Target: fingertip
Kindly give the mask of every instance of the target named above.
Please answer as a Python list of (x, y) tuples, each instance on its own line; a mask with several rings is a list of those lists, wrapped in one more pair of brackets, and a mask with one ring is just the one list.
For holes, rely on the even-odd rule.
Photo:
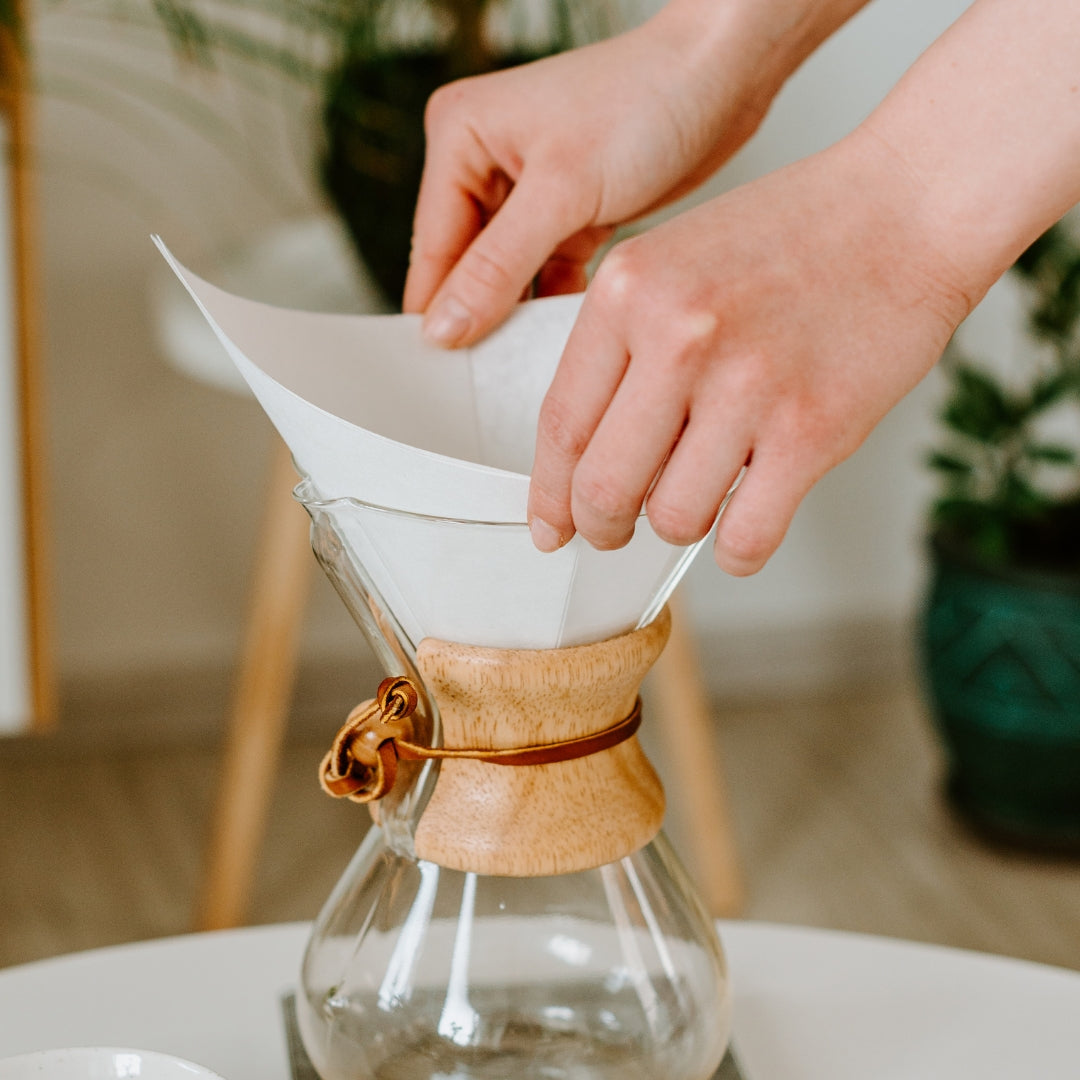
[(751, 497), (756, 493), (752, 487), (746, 489), (740, 487), (729, 506), (721, 514), (714, 541), (714, 558), (720, 568), (732, 576), (747, 577), (760, 571), (780, 546), (794, 511), (794, 506), (761, 505)]
[(524, 292), (528, 290), (556, 244), (579, 224), (575, 219), (568, 222), (560, 200), (551, 198), (547, 187), (521, 177), (489, 220), (476, 229), (466, 249), (445, 272), (441, 284), (429, 303), (424, 326), (425, 337), (436, 344), (451, 347), (473, 344), (501, 323), (511, 313)]
[(655, 508), (650, 498), (646, 503), (646, 512), (651, 528), (658, 538), (673, 546), (688, 547), (703, 539), (708, 532), (715, 517), (715, 513), (703, 527), (686, 514), (673, 515)]
[(720, 569), (731, 576), (740, 577), (748, 577), (760, 571), (768, 559), (749, 559), (728, 550), (718, 542), (714, 546), (714, 558)]
[(423, 322), (423, 333), (425, 338), (433, 344), (446, 348), (454, 348), (467, 342), (476, 322), (475, 315), (459, 300), (452, 295), (436, 299), (425, 315)]
[(582, 531), (581, 535), (595, 550), (603, 552), (618, 550), (627, 546), (633, 538), (636, 530), (632, 525), (629, 530), (614, 534), (602, 535), (596, 534), (588, 535)]
[(762, 569), (783, 538), (784, 530), (777, 530), (775, 524), (766, 527), (764, 522), (754, 520), (758, 515), (753, 512), (758, 509), (747, 501), (734, 498), (732, 504), (722, 513), (717, 527), (713, 549), (716, 563), (726, 573), (739, 577), (750, 576)]
[(551, 553), (558, 550), (568, 542), (571, 537), (564, 537), (563, 532), (539, 516), (533, 515), (529, 521), (530, 534), (534, 545), (540, 552)]
[(408, 314), (422, 314), (430, 297), (430, 289), (425, 289), (419, 280), (420, 276), (411, 263), (407, 273), (402, 300), (402, 312)]
[(566, 545), (574, 536), (577, 530), (569, 511), (570, 506), (537, 485), (534, 478), (531, 483), (527, 511), (527, 520), (533, 542), (537, 549), (543, 552), (553, 552)]

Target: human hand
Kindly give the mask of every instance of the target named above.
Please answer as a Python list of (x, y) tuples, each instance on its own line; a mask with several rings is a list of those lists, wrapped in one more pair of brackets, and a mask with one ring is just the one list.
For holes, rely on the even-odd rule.
[(718, 198), (612, 249), (594, 277), (541, 412), (528, 516), (538, 548), (552, 551), (578, 532), (599, 549), (626, 544), (644, 503), (654, 531), (672, 543), (687, 544), (705, 537), (744, 462), (749, 468), (718, 525), (714, 550), (720, 567), (736, 575), (756, 572), (779, 545), (801, 499), (820, 476), (854, 451), (877, 422), (937, 361), (953, 330), (978, 297), (937, 245), (941, 222), (931, 219), (919, 185), (884, 144), (865, 134)]
[(706, 18), (699, 0), (672, 3), (643, 26), (607, 41), (516, 68), (451, 84), (433, 95), (427, 115), (428, 147), (415, 221), (412, 259), (405, 291), (404, 310), (426, 312), (425, 333), (441, 345), (456, 346), (474, 342), (503, 319), (534, 281), (539, 295), (583, 290), (586, 264), (617, 225), (668, 202), (696, 186), (738, 148), (756, 128), (787, 71), (787, 53), (758, 24), (762, 4), (709, 4)]

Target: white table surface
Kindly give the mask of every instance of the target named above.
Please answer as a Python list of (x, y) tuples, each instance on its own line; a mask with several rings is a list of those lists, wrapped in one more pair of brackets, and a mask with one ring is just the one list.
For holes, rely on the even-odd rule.
[[(1022, 962), (935, 947), (839, 933), (747, 923), (721, 923), (735, 991), (735, 1045), (748, 1080), (1078, 1080), (1080, 1076), (1080, 974)], [(0, 971), (0, 1056), (59, 1046), (112, 1045), (164, 1051), (191, 1059), (232, 1080), (288, 1080), (288, 1068), (279, 997), (294, 985), (308, 926), (295, 924), (189, 936), (72, 955)]]

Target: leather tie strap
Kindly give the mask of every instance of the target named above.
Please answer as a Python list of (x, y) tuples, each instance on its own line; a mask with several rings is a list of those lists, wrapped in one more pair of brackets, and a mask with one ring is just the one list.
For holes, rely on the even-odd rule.
[(507, 766), (532, 766), (561, 762), (592, 755), (617, 745), (635, 734), (641, 723), (641, 701), (638, 697), (630, 714), (614, 725), (596, 733), (546, 744), (502, 749), (463, 749), (426, 747), (411, 742), (412, 730), (411, 716), (417, 707), (419, 696), (414, 685), (405, 677), (390, 677), (380, 683), (375, 699), (362, 703), (351, 712), (320, 765), (320, 785), (328, 794), (362, 803), (379, 800), (391, 791), (396, 777), (398, 760), (466, 759)]

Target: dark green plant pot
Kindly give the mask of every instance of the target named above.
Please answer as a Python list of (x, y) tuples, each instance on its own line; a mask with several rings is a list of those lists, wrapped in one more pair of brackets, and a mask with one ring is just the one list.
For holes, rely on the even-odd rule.
[(948, 756), (948, 792), (956, 807), (974, 824), (1000, 838), (1032, 846), (1080, 850), (1080, 577), (1073, 575), (1008, 574), (976, 567), (937, 541), (933, 545), (933, 576), (922, 622), (922, 646), (929, 693)]
[[(356, 249), (392, 307), (399, 309), (408, 267), (413, 216), (423, 169), (425, 148), (424, 113), (429, 96), (444, 83), (477, 72), (462, 67), (462, 59), (453, 53), (427, 52), (384, 53), (380, 54), (346, 55), (327, 80), (324, 95), (321, 177), (323, 188), (346, 227)], [(534, 51), (487, 57), (487, 70), (508, 67), (536, 59), (545, 53)]]

